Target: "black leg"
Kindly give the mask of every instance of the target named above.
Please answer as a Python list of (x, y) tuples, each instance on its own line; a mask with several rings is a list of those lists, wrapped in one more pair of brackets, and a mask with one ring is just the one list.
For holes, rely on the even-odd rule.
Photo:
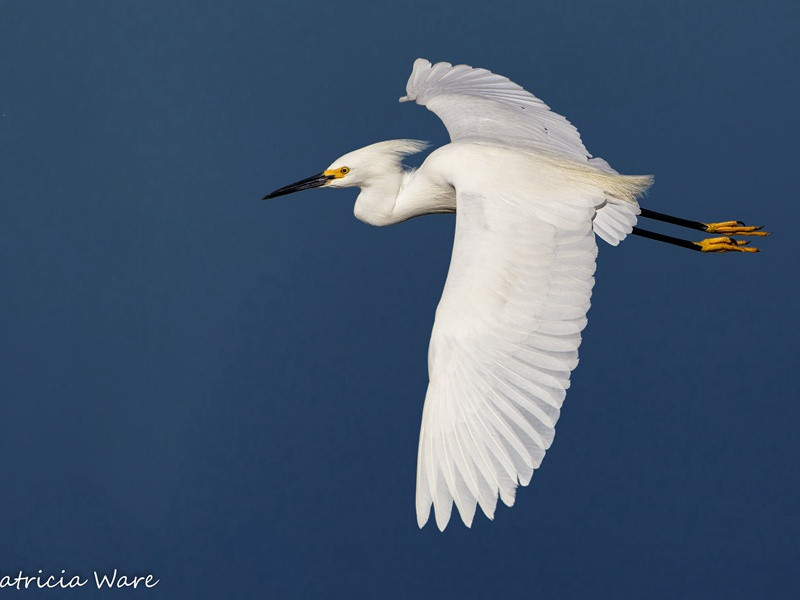
[(641, 210), (641, 217), (652, 219), (684, 227), (703, 231), (707, 231), (707, 226), (703, 223), (675, 217), (647, 209), (643, 208)]
[(632, 227), (632, 234), (701, 252), (713, 252), (715, 253), (733, 251), (743, 252), (747, 253), (758, 252), (758, 248), (749, 247), (747, 241), (738, 240), (728, 237), (723, 237), (707, 238), (698, 242), (694, 242), (642, 229), (638, 227)]
[(689, 220), (642, 208), (640, 215), (642, 217), (660, 221), (696, 230), (724, 235), (761, 236), (766, 236), (770, 233), (762, 231), (763, 226), (747, 226), (741, 221), (728, 221), (712, 223), (706, 223)]
[[(693, 242), (686, 240), (649, 231), (637, 227), (633, 227), (632, 234), (651, 239), (679, 246), (697, 251), (701, 251), (701, 246)], [(641, 213), (644, 214), (644, 208)]]

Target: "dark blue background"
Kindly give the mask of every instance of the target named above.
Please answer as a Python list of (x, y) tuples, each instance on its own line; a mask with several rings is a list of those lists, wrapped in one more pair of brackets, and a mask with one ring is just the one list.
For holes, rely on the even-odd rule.
[[(155, 574), (162, 582), (141, 597), (184, 598), (325, 597), (641, 598), (788, 597), (800, 594), (798, 578), (798, 250), (798, 2), (730, 2), (404, 2), (390, 3), (0, 2), (0, 475), (0, 573), (90, 573), (95, 568)], [(554, 446), (513, 509), (500, 508), (493, 524), (480, 515), (470, 531), (454, 520), (445, 533), (416, 527), (413, 502), (418, 431), (426, 382), (427, 342), (452, 247), (453, 217), (428, 217), (381, 230), (353, 218), (354, 191), (314, 191), (265, 203), (257, 199), (277, 187), (320, 171), (342, 153), (381, 139), (408, 137), (446, 143), (446, 132), (434, 115), (417, 106), (398, 104), (415, 57), (485, 66), (529, 88), (579, 127), (588, 148), (626, 174), (653, 173), (657, 179), (646, 206), (700, 220), (737, 218), (770, 226), (761, 255), (702, 255), (636, 238), (614, 249), (602, 244), (590, 322)], [(42, 592), (47, 598), (102, 595), (86, 590)]]

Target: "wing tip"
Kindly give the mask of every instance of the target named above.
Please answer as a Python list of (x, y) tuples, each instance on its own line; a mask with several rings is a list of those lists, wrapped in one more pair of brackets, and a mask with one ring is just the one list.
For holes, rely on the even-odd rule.
[(418, 90), (419, 84), (423, 82), (427, 77), (427, 72), (424, 76), (423, 71), (428, 71), (433, 67), (428, 59), (418, 58), (414, 62), (412, 68), (412, 72), (408, 80), (406, 88), (407, 95), (400, 98), (399, 102), (418, 101)]
[(431, 507), (431, 503), (429, 500), (427, 506), (422, 504), (418, 503), (416, 513), (418, 527), (421, 529), (426, 525), (428, 521), (430, 516)]
[(439, 513), (440, 512), (436, 511), (435, 518), (436, 525), (440, 532), (443, 532), (447, 526), (450, 520), (450, 511), (447, 511), (447, 514), (440, 517)]
[(413, 65), (413, 69), (415, 70), (419, 68), (427, 67), (431, 67), (431, 62), (425, 58), (419, 57), (414, 61)]

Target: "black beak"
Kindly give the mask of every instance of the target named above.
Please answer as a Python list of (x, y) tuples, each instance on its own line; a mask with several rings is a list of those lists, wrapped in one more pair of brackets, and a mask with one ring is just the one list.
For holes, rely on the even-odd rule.
[(267, 195), (263, 199), (270, 199), (295, 192), (308, 189), (319, 187), (325, 184), (335, 177), (332, 175), (327, 175), (321, 173), (308, 178), (278, 189)]

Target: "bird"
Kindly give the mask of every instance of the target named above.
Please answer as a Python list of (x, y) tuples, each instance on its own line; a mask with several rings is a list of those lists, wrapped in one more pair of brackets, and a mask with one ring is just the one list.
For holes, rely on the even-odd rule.
[[(638, 202), (653, 182), (653, 177), (623, 175), (587, 151), (576, 128), (541, 100), (507, 78), (485, 69), (419, 59), (415, 61), (401, 102), (415, 102), (438, 115), (450, 135), (450, 142), (430, 152), (417, 170), (403, 166), (404, 157), (427, 150), (427, 142), (405, 139), (378, 142), (340, 156), (320, 173), (266, 194), (264, 201), (311, 188), (361, 188), (354, 205), (354, 217), (370, 225), (387, 226), (428, 214), (455, 213), (455, 231), (451, 262), (435, 316), (428, 353), (429, 380), (424, 402), (417, 459), (416, 504), (417, 526), (424, 527), (433, 509), (438, 530), (445, 530), (455, 504), (464, 525), (471, 528), (477, 507), (492, 521), (499, 500), (509, 507), (514, 504), (518, 486), (527, 486), (554, 439), (555, 427), (575, 367), (594, 282), (598, 238), (616, 247), (629, 233), (705, 253), (754, 253), (757, 249), (731, 236), (764, 236), (763, 228), (734, 220), (707, 223), (675, 217), (640, 207)], [(639, 228), (639, 217), (715, 234), (696, 242)]]

